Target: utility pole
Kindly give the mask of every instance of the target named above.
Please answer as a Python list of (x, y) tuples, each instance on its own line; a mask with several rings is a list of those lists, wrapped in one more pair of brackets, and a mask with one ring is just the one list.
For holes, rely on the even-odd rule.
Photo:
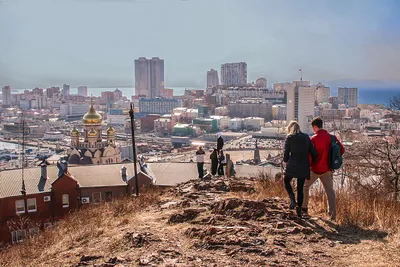
[(134, 105), (132, 102), (130, 105), (130, 109), (129, 113), (131, 122), (132, 143), (133, 151), (134, 172), (135, 178), (135, 186), (136, 196), (139, 196), (138, 173), (137, 175), (137, 157), (136, 152), (135, 133), (134, 111)]
[(26, 190), (24, 178), (25, 152), (25, 123), (24, 116), (23, 112), (21, 116), (22, 126), (22, 144), (21, 163), (21, 170), (22, 184), (21, 193), (24, 197), (25, 214), (28, 214), (27, 200), (26, 197)]

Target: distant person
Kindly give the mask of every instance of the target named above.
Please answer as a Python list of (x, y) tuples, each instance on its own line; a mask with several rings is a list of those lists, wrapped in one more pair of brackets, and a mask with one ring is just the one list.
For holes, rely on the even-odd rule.
[(222, 132), (218, 132), (220, 133), (217, 133), (217, 149), (218, 153), (222, 150), (224, 145), (224, 141), (222, 136)]
[(219, 162), (218, 173), (219, 176), (224, 176), (224, 166), (225, 166), (227, 161), (225, 156), (222, 150), (221, 150), (219, 154), (218, 161)]
[(205, 152), (202, 147), (203, 146), (199, 146), (198, 150), (196, 152), (196, 157), (198, 173), (200, 179), (202, 179), (204, 175), (204, 160)]
[[(289, 208), (292, 209), (296, 208), (296, 212), (299, 217), (302, 217), (302, 208), (304, 195), (303, 194), (305, 180), (310, 178), (310, 162), (309, 157), (310, 155), (313, 163), (317, 158), (317, 154), (316, 150), (307, 134), (301, 132), (299, 124), (295, 121), (291, 121), (287, 129), (288, 134), (286, 138), (284, 152), (284, 156), (283, 160), (286, 165), (284, 176), (284, 180), (285, 188), (289, 195), (291, 203)], [(296, 205), (296, 199), (291, 184), (292, 178), (297, 178), (297, 208)]]
[(217, 173), (218, 163), (218, 154), (217, 149), (214, 149), (212, 153), (210, 154), (211, 166), (211, 173), (214, 177)]
[(316, 117), (311, 121), (311, 125), (315, 134), (310, 138), (315, 147), (318, 155), (317, 159), (311, 166), (310, 179), (305, 183), (304, 190), (305, 195), (303, 204), (302, 209), (304, 213), (308, 213), (309, 191), (312, 184), (319, 178), (324, 188), (325, 192), (327, 196), (328, 204), (328, 214), (332, 220), (336, 220), (336, 198), (333, 183), (333, 170), (330, 166), (329, 160), (329, 156), (332, 143), (334, 140), (340, 147), (340, 154), (343, 155), (345, 151), (344, 147), (334, 135), (330, 135), (327, 131), (323, 129), (323, 121), (320, 117)]

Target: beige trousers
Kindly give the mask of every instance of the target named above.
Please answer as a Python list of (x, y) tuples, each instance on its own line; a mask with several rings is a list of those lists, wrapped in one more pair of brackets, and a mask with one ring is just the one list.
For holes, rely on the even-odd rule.
[(325, 173), (321, 174), (317, 174), (311, 171), (310, 174), (310, 179), (305, 181), (304, 190), (304, 199), (302, 207), (304, 208), (308, 208), (309, 196), (309, 191), (312, 184), (319, 178), (320, 178), (327, 196), (328, 204), (328, 213), (332, 220), (336, 218), (336, 198), (333, 183), (333, 176), (332, 172), (329, 171)]

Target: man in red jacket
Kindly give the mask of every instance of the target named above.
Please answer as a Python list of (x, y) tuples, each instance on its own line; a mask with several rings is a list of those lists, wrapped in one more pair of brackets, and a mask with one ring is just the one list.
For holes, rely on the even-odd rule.
[[(309, 191), (312, 184), (319, 178), (325, 190), (327, 196), (328, 202), (328, 213), (331, 219), (334, 220), (336, 219), (336, 200), (334, 187), (333, 182), (333, 175), (332, 171), (329, 167), (329, 153), (332, 141), (331, 136), (327, 131), (323, 129), (323, 122), (321, 118), (317, 117), (312, 120), (311, 124), (315, 135), (310, 138), (315, 147), (317, 152), (317, 160), (311, 165), (310, 178), (309, 180), (306, 180), (304, 187), (304, 199), (302, 207), (304, 215), (308, 213)], [(341, 147), (341, 154), (343, 155), (345, 151), (344, 147), (335, 137)]]

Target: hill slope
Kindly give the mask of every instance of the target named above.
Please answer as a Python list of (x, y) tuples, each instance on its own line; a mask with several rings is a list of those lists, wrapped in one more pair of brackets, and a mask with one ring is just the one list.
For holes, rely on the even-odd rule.
[(300, 219), (288, 210), (288, 202), (279, 198), (264, 198), (260, 190), (258, 180), (254, 179), (220, 179), (191, 181), (169, 190), (156, 189), (145, 193), (139, 198), (130, 198), (80, 211), (70, 216), (56, 228), (32, 239), (21, 245), (12, 248), (0, 255), (0, 266), (28, 265), (33, 266), (396, 266), (394, 262), (400, 262), (398, 253), (400, 246), (388, 238), (386, 233), (372, 230), (352, 229), (343, 228), (319, 218)]

